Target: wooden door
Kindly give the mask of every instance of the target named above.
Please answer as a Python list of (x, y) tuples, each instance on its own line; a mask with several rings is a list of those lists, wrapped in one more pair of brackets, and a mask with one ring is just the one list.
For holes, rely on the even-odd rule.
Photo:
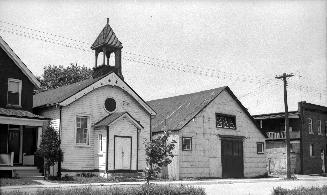
[(123, 170), (129, 170), (131, 169), (132, 151), (132, 137), (128, 136), (115, 136), (114, 144), (115, 150), (114, 159), (115, 157), (114, 169)]
[(222, 157), (221, 155), (222, 163), (222, 177), (225, 178), (239, 178), (243, 177), (244, 168), (243, 159), (243, 144), (242, 140), (234, 139), (236, 140), (230, 139), (222, 139), (221, 146), (221, 151)]
[(19, 163), (20, 147), (20, 130), (9, 130), (8, 135), (8, 152), (14, 152), (14, 163)]

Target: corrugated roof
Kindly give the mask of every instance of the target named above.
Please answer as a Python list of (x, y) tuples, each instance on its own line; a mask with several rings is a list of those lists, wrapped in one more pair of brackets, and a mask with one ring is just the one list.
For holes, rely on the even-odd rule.
[(11, 117), (22, 118), (37, 119), (46, 120), (48, 119), (42, 116), (36, 115), (30, 112), (24, 110), (8, 109), (4, 108), (0, 108), (0, 116), (6, 116)]
[(226, 87), (221, 87), (213, 89), (194, 93), (161, 99), (149, 101), (148, 103), (157, 113), (156, 117), (152, 121), (152, 132), (158, 132), (166, 130), (178, 130), (182, 128), (193, 118), (207, 105), (221, 93)]
[(3, 39), (0, 35), (0, 46), (14, 62), (28, 78), (35, 86), (36, 88), (40, 88), (40, 83), (33, 74), (21, 60), (10, 47)]
[(92, 45), (91, 48), (92, 49), (96, 49), (96, 48), (104, 46), (104, 45), (113, 47), (117, 48), (121, 48), (123, 47), (121, 42), (120, 42), (109, 24), (107, 23)]
[(75, 83), (65, 86), (60, 87), (55, 89), (45, 91), (34, 95), (33, 98), (33, 106), (34, 108), (48, 105), (52, 105), (61, 102), (89, 86), (103, 78), (105, 75), (104, 76), (96, 78), (92, 78), (84, 80), (80, 82)]

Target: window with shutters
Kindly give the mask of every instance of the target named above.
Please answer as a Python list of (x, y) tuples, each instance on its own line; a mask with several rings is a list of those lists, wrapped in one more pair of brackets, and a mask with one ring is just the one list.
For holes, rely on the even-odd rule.
[(231, 129), (236, 129), (236, 117), (231, 115), (227, 115), (218, 113), (216, 113), (216, 127), (220, 128)]
[(8, 85), (7, 100), (7, 104), (10, 105), (21, 106), (21, 98), (22, 82), (21, 80), (9, 78), (8, 81)]

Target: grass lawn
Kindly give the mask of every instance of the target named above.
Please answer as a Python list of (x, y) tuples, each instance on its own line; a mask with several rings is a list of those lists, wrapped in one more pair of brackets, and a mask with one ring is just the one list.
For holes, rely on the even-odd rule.
[(38, 182), (36, 182), (28, 178), (0, 178), (0, 186), (7, 186), (24, 185), (28, 185), (41, 184)]
[(322, 187), (316, 187), (306, 188), (302, 187), (293, 189), (292, 190), (284, 189), (280, 187), (274, 189), (274, 195), (326, 195), (327, 193), (327, 185), (326, 185)]
[[(63, 190), (61, 189), (46, 189), (32, 194), (39, 195), (69, 195), (73, 194), (84, 195), (163, 195), (167, 194), (174, 195), (179, 195), (183, 194), (192, 195), (205, 195), (205, 191), (201, 188), (196, 188), (191, 186), (177, 185), (154, 185), (149, 185), (127, 186), (115, 186), (98, 189), (88, 187), (86, 188), (79, 188)], [(16, 191), (8, 193), (3, 193), (3, 195), (26, 195), (29, 193), (23, 192)]]
[(102, 177), (96, 176), (89, 177), (75, 176), (66, 176), (61, 179), (62, 180), (58, 180), (55, 178), (50, 178), (46, 181), (57, 183), (77, 183), (81, 184), (88, 183), (110, 183), (123, 182), (142, 181), (146, 182), (145, 181), (144, 179), (139, 179), (131, 177), (121, 177), (109, 178), (107, 179)]

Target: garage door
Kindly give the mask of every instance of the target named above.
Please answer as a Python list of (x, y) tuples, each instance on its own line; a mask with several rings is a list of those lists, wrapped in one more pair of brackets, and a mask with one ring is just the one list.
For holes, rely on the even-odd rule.
[(225, 178), (240, 178), (244, 176), (243, 171), (244, 167), (243, 160), (243, 141), (238, 139), (222, 139), (221, 145), (222, 163), (222, 177)]

